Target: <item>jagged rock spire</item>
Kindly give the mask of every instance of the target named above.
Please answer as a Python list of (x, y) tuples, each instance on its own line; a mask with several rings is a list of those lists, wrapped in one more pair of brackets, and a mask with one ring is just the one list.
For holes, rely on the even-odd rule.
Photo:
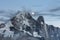
[(39, 22), (37, 23), (44, 24), (44, 20), (43, 16), (39, 16), (37, 20)]

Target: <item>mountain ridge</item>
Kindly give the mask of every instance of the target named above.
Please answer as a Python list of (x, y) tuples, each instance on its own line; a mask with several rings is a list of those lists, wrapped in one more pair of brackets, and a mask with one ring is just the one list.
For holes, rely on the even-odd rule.
[[(25, 37), (28, 36), (30, 38), (30, 40), (36, 39), (36, 40), (40, 40), (41, 39), (41, 40), (46, 40), (47, 39), (46, 36), (48, 35), (49, 36), (48, 38), (49, 38), (49, 40), (53, 40), (54, 39), (55, 40), (55, 38), (57, 36), (57, 34), (59, 34), (60, 31), (59, 30), (60, 30), (59, 28), (57, 28), (51, 25), (49, 25), (44, 22), (44, 19), (43, 16), (39, 16), (38, 19), (36, 20), (30, 14), (29, 12), (17, 12), (18, 14), (11, 19), (10, 20), (9, 22), (7, 22), (7, 24), (3, 25), (7, 27), (3, 27), (4, 29), (2, 30), (2, 28), (0, 28), (0, 31), (2, 34), (4, 39), (4, 35), (5, 37), (10, 37), (10, 38), (13, 38), (11, 40), (14, 39), (14, 40), (17, 40), (18, 39), (19, 40), (19, 38), (24, 38), (20, 40), (24, 40)], [(53, 37), (53, 39), (51, 38), (51, 34), (53, 34), (53, 36), (52, 37)], [(45, 30), (45, 24), (47, 29)], [(46, 35), (46, 30), (47, 30), (47, 32), (48, 34)], [(6, 33), (10, 33), (10, 34), (6, 34)], [(52, 31), (54, 31), (54, 34), (53, 33)], [(59, 31), (58, 33), (55, 32)], [(18, 34), (19, 36), (16, 35)], [(53, 37), (54, 35), (55, 37)], [(17, 37), (16, 39), (15, 37)], [(1, 30), (2, 30), (2, 33)], [(52, 33), (50, 34), (50, 33)], [(27, 35), (27, 34), (29, 34)], [(6, 35), (8, 35), (6, 36)], [(24, 36), (26, 36), (24, 37)], [(6, 39), (8, 39), (6, 38)], [(26, 39), (27, 40), (27, 38)], [(1, 25), (2, 26), (2, 25)], [(52, 30), (51, 29), (52, 29)], [(50, 32), (51, 31), (51, 32)], [(24, 35), (23, 35), (24, 34)], [(55, 34), (56, 34), (56, 35)], [(31, 37), (32, 36), (32, 37)], [(60, 37), (60, 36), (59, 37)], [(31, 39), (32, 38), (32, 39)], [(56, 38), (57, 39), (57, 38)], [(59, 39), (59, 38), (58, 39)]]

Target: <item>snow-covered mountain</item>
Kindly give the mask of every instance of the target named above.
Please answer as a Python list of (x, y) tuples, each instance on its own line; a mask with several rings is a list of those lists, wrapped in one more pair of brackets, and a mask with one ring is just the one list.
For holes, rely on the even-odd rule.
[[(9, 38), (13, 38), (14, 40), (18, 39), (19, 40), (18, 38), (20, 38), (20, 36), (21, 36), (21, 38), (23, 38), (24, 39), (25, 37), (22, 37), (22, 36), (28, 36), (30, 38), (30, 37), (33, 38), (31, 40), (36, 39), (36, 40), (44, 39), (44, 37), (40, 36), (39, 31), (40, 30), (40, 24), (36, 20), (33, 19), (33, 17), (30, 14), (29, 12), (18, 12), (18, 14), (12, 18), (10, 19), (10, 21), (7, 22), (4, 26), (3, 28), (0, 28), (0, 34), (3, 35), (2, 37), (3, 37), (3, 39), (9, 37)], [(38, 39), (38, 38), (40, 38)], [(2, 24), (2, 23), (1, 23)], [(1, 26), (2, 27), (2, 26)], [(21, 33), (22, 33), (22, 34)], [(20, 35), (21, 34), (21, 35)], [(29, 35), (29, 36), (28, 35)], [(21, 40), (22, 40), (22, 39)]]
[(52, 26), (54, 25), (49, 25), (45, 23), (43, 16), (39, 16), (36, 21), (33, 17), (32, 17), (30, 12), (24, 11), (19, 11), (15, 13), (17, 13), (17, 14), (10, 18), (10, 20), (6, 23), (1, 23), (0, 26), (0, 39), (3, 40), (60, 40), (60, 28), (56, 27)]

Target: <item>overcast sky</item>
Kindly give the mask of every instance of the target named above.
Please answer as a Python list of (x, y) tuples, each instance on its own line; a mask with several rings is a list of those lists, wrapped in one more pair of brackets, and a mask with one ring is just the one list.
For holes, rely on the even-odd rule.
[[(0, 11), (3, 10), (21, 10), (23, 8), (30, 9), (31, 10), (41, 12), (37, 15), (42, 14), (43, 15), (47, 24), (52, 24), (56, 26), (60, 26), (60, 0), (0, 0)], [(3, 13), (6, 15), (8, 13)], [(1, 12), (0, 14), (1, 16)]]
[(0, 9), (6, 9), (4, 10), (9, 9), (16, 9), (14, 10), (18, 9), (17, 10), (23, 7), (35, 10), (39, 10), (40, 11), (44, 10), (44, 11), (52, 9), (59, 8), (60, 6), (60, 0), (0, 0)]

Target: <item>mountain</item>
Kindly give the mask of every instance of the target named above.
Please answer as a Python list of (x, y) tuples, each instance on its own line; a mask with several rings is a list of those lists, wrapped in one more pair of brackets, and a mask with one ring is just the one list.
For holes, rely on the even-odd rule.
[[(39, 31), (40, 30), (40, 24), (35, 19), (33, 19), (33, 17), (30, 14), (29, 12), (18, 12), (18, 14), (12, 18), (10, 20), (7, 24), (6, 23), (4, 28), (0, 28), (0, 32), (2, 30), (1, 35), (3, 35), (2, 37), (3, 37), (3, 40), (5, 40), (6, 39), (7, 40), (7, 38), (10, 38), (10, 40), (14, 39), (13, 40), (17, 40), (17, 39), (20, 40), (21, 39), (21, 40), (25, 40), (26, 39), (26, 40), (44, 40), (44, 37), (40, 36)], [(3, 30), (2, 29), (3, 29)], [(9, 40), (9, 39), (8, 39)]]
[(30, 14), (30, 12), (24, 11), (18, 11), (16, 15), (11, 18), (7, 23), (1, 23), (0, 26), (0, 39), (3, 40), (60, 40), (60, 28), (56, 27), (52, 26), (54, 25), (49, 25), (45, 23), (44, 18), (43, 16), (39, 16), (36, 21)]

